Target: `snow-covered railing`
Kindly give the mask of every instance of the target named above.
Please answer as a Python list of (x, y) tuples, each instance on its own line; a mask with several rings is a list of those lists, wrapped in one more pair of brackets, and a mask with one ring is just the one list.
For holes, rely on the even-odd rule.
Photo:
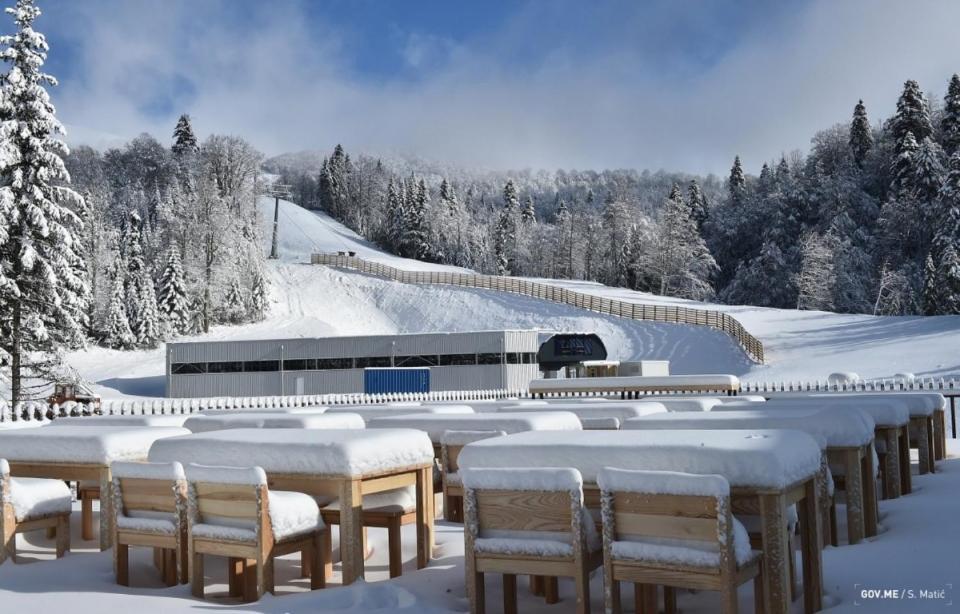
[(733, 338), (749, 357), (759, 363), (764, 363), (764, 349), (762, 343), (745, 329), (737, 319), (724, 312), (719, 311), (676, 306), (638, 303), (605, 298), (523, 278), (440, 271), (408, 271), (353, 256), (333, 254), (311, 254), (311, 263), (355, 269), (361, 272), (405, 283), (422, 284), (442, 284), (502, 291), (565, 304), (600, 313), (638, 320), (705, 326), (725, 332)]
[(422, 393), (395, 393), (373, 394), (358, 393), (342, 394), (241, 397), (185, 398), (179, 399), (103, 400), (98, 411), (90, 405), (71, 402), (50, 405), (41, 401), (27, 401), (19, 403), (14, 407), (4, 401), (0, 401), (0, 423), (11, 421), (47, 421), (62, 417), (73, 417), (97, 415), (179, 415), (195, 413), (210, 409), (225, 409), (254, 410), (268, 408), (299, 407), (421, 401), (466, 401), (514, 397), (519, 398), (529, 398), (528, 391), (490, 390), (467, 390), (463, 391), (437, 391)]

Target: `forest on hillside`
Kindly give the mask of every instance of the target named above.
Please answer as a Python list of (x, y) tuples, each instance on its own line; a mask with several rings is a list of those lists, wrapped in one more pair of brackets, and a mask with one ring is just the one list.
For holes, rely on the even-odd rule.
[(726, 180), (675, 173), (625, 170), (478, 172), (411, 159), (391, 160), (347, 152), (339, 144), (328, 155), (290, 154), (266, 160), (264, 168), (292, 187), (293, 199), (307, 208), (323, 210), (389, 251), (402, 256), (472, 268), (485, 273), (594, 280), (611, 285), (692, 299), (711, 299), (736, 304), (892, 315), (960, 314), (960, 80), (954, 75), (943, 98), (924, 94), (917, 81), (906, 81), (892, 117), (871, 121), (862, 100), (854, 106), (851, 119), (814, 134), (809, 151), (777, 155), (750, 174), (735, 156)]

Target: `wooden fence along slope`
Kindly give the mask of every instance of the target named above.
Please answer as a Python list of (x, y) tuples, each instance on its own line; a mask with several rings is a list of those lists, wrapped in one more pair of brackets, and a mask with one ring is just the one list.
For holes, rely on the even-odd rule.
[(352, 256), (333, 254), (311, 254), (311, 263), (346, 268), (404, 283), (419, 284), (442, 284), (493, 290), (512, 293), (565, 304), (595, 312), (638, 320), (704, 326), (719, 330), (730, 335), (751, 359), (762, 364), (764, 360), (764, 349), (762, 343), (745, 329), (737, 319), (724, 312), (676, 306), (637, 303), (604, 298), (522, 278), (441, 271), (408, 271)]

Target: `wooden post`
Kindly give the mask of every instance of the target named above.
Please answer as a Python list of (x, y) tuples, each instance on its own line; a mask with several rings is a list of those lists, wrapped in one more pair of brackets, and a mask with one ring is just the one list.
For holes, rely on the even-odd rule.
[(759, 495), (765, 589), (766, 607), (767, 614), (786, 614), (789, 610), (789, 571), (786, 565), (786, 556), (788, 548), (786, 526), (786, 507), (784, 494), (765, 495)]
[(805, 498), (798, 505), (803, 571), (803, 583), (805, 614), (811, 614), (822, 609), (822, 581), (821, 533), (822, 527), (820, 520), (817, 489), (814, 480), (809, 480), (804, 487)]
[(912, 491), (912, 483), (910, 453), (909, 436), (909, 425), (905, 425), (900, 428), (899, 442), (897, 450), (899, 454), (899, 464), (901, 479), (901, 490), (903, 494), (910, 494)]
[(101, 552), (111, 547), (113, 534), (112, 529), (113, 522), (112, 499), (112, 477), (110, 467), (104, 467), (100, 469), (100, 498), (99, 521), (100, 537), (99, 539)]
[(851, 545), (861, 542), (864, 535), (864, 513), (865, 507), (863, 493), (861, 454), (861, 449), (846, 449), (844, 453), (846, 474), (845, 479), (846, 497), (847, 501), (848, 541)]
[(417, 523), (417, 561), (418, 569), (426, 568), (432, 556), (434, 536), (433, 531), (433, 489), (432, 468), (418, 469), (416, 475)]
[(352, 584), (356, 579), (364, 577), (364, 556), (363, 549), (361, 507), (362, 502), (361, 483), (360, 479), (344, 479), (340, 485), (340, 538), (342, 569), (342, 585)]

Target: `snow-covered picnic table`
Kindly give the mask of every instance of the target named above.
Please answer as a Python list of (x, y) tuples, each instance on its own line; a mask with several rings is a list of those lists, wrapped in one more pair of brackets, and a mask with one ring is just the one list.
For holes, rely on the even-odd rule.
[(389, 416), (374, 418), (367, 422), (368, 429), (398, 428), (412, 428), (426, 433), (435, 446), (439, 446), (441, 439), (446, 431), (502, 431), (508, 433), (515, 433), (529, 431), (580, 431), (582, 427), (576, 414), (566, 411), (541, 411), (537, 412), (527, 412), (441, 415), (417, 414), (402, 416)]
[(503, 406), (497, 409), (499, 413), (514, 413), (554, 411), (562, 411), (574, 413), (581, 419), (610, 418), (615, 418), (621, 421), (631, 418), (652, 414), (666, 413), (667, 409), (663, 404), (655, 402), (601, 402), (599, 403), (553, 403), (542, 405), (523, 405)]
[(740, 381), (735, 375), (717, 374), (698, 375), (646, 376), (591, 377), (564, 379), (535, 379), (530, 382), (529, 391), (531, 395), (543, 397), (547, 395), (562, 395), (574, 393), (609, 394), (618, 392), (623, 397), (634, 394), (652, 392), (715, 392), (734, 393), (740, 389)]
[(723, 475), (731, 484), (734, 513), (760, 514), (763, 539), (765, 595), (767, 599), (767, 612), (785, 613), (789, 610), (790, 597), (787, 558), (787, 507), (797, 502), (801, 525), (805, 600), (809, 612), (821, 609), (822, 579), (817, 479), (822, 475), (821, 449), (813, 438), (798, 430), (709, 430), (605, 431), (540, 431), (519, 433), (470, 443), (461, 450), (458, 459), (460, 469), (499, 467), (573, 467), (581, 472), (585, 485), (585, 500), (590, 508), (600, 508), (596, 478), (603, 467), (675, 471)]
[(160, 415), (149, 414), (147, 415), (125, 415), (72, 417), (58, 418), (47, 426), (93, 426), (97, 427), (110, 426), (137, 427), (182, 427), (186, 420), (190, 418), (190, 414), (180, 414)]
[[(835, 474), (843, 476), (847, 502), (848, 543), (856, 544), (865, 536), (877, 535), (877, 495), (874, 483), (874, 424), (870, 415), (858, 410), (841, 411), (812, 407), (793, 410), (781, 409), (764, 409), (764, 404), (757, 404), (756, 409), (699, 413), (686, 412), (647, 416), (626, 420), (620, 427), (625, 430), (662, 430), (691, 429), (714, 430), (749, 429), (790, 429), (805, 432), (817, 440), (824, 450), (824, 462), (830, 462), (835, 468)], [(825, 487), (820, 493), (825, 502), (829, 496)]]
[(774, 398), (763, 404), (743, 403), (729, 403), (715, 407), (712, 411), (727, 411), (763, 409), (768, 410), (793, 410), (813, 407), (828, 409), (835, 413), (860, 410), (874, 419), (875, 446), (882, 459), (881, 466), (885, 498), (897, 498), (902, 493), (911, 493), (910, 456), (910, 443), (909, 438), (910, 418), (908, 406), (904, 402), (891, 399), (851, 395), (847, 397), (836, 397), (829, 400), (823, 397), (806, 397)]
[(383, 416), (430, 415), (460, 415), (473, 414), (474, 410), (470, 406), (459, 404), (435, 405), (430, 406), (412, 405), (395, 406), (375, 405), (355, 405), (333, 406), (328, 409), (326, 413), (330, 414), (341, 413), (353, 413), (359, 415), (366, 421)]
[(339, 527), (343, 566), (343, 583), (348, 584), (364, 576), (361, 515), (363, 496), (411, 486), (416, 486), (418, 567), (425, 567), (431, 557), (433, 541), (433, 446), (424, 432), (408, 429), (230, 429), (189, 435), (157, 441), (150, 449), (149, 461), (250, 467), (259, 466), (267, 473), (270, 488), (303, 492), (314, 496), (338, 499), (340, 512)]
[[(172, 427), (128, 427), (106, 426), (99, 428), (71, 425), (32, 429), (0, 430), (0, 456), (9, 462), (12, 476), (50, 478), (71, 481), (91, 480), (99, 483), (101, 492), (108, 492), (111, 480), (110, 463), (119, 460), (145, 460), (152, 444), (158, 440), (188, 434), (187, 429)], [(110, 522), (112, 515), (110, 497), (104, 497), (101, 501), (99, 542), (101, 549), (109, 548), (111, 539)]]
[(246, 413), (242, 414), (230, 414), (211, 416), (201, 415), (190, 417), (183, 426), (194, 433), (231, 429), (248, 428), (280, 428), (319, 429), (363, 429), (365, 425), (363, 420), (359, 415), (352, 413), (285, 414), (277, 413)]

